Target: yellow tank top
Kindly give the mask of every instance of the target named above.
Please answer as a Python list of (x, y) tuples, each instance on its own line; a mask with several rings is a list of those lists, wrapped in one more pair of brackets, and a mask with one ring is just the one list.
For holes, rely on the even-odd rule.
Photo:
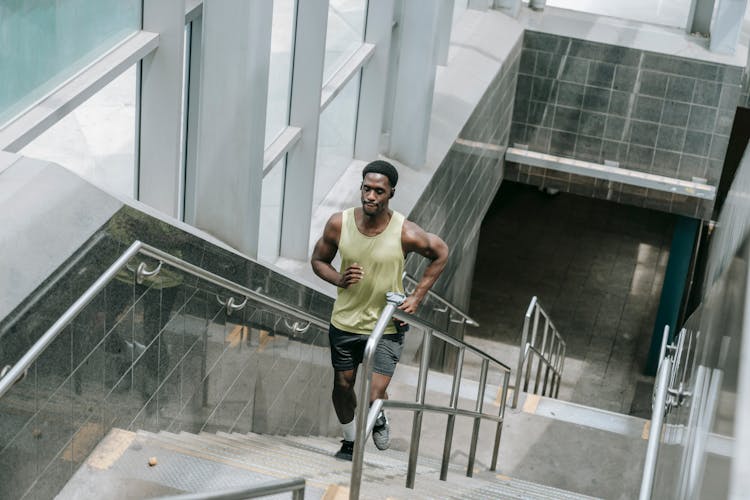
[[(401, 239), (404, 216), (394, 210), (386, 230), (377, 235), (371, 237), (362, 234), (357, 228), (354, 214), (354, 207), (342, 212), (342, 226), (338, 248), (341, 258), (341, 273), (350, 265), (357, 263), (363, 268), (364, 276), (361, 281), (346, 288), (338, 288), (338, 295), (334, 304), (331, 322), (336, 328), (347, 332), (361, 334), (370, 334), (374, 328), (378, 318), (386, 304), (385, 293), (391, 291), (403, 293), (403, 280), (404, 258)], [(391, 323), (386, 329), (385, 333), (396, 333), (395, 326)]]

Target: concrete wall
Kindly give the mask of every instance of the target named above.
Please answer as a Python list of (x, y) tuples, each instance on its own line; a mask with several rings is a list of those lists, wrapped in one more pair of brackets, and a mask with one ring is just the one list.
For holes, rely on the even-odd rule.
[[(479, 228), (483, 218), (498, 189), (503, 178), (504, 164), (503, 155), (508, 143), (521, 51), (521, 39), (519, 39), (454, 143), (408, 217), (428, 231), (441, 235), (451, 249), (450, 259), (446, 269), (434, 288), (436, 292), (464, 307), (468, 306)], [(407, 262), (407, 272), (418, 277), (427, 265), (427, 261), (411, 256)]]
[[(527, 145), (530, 150), (600, 163), (606, 160), (619, 162), (620, 167), (686, 180), (697, 177), (706, 179), (710, 185), (718, 185), (736, 107), (740, 99), (742, 68), (684, 58), (527, 30), (524, 35), (510, 143)], [(712, 204), (680, 196), (624, 186), (613, 186), (592, 179), (513, 165), (507, 171), (507, 178), (524, 182), (690, 216), (709, 217)]]

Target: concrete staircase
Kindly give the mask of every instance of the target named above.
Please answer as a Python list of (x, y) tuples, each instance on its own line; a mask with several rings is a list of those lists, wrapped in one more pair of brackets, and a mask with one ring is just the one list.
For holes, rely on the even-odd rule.
[[(351, 463), (333, 458), (340, 444), (333, 438), (220, 433), (210, 434), (131, 432), (114, 428), (97, 447), (56, 498), (63, 499), (94, 498), (124, 499), (141, 498), (245, 487), (280, 478), (304, 477), (307, 481), (306, 499), (332, 499), (347, 498)], [(466, 477), (463, 468), (451, 467), (447, 482), (439, 481), (440, 462), (434, 459), (420, 457), (415, 489), (404, 488), (407, 459), (406, 453), (392, 450), (378, 451), (368, 442), (363, 471), (362, 498), (373, 499), (440, 498), (471, 499), (573, 499), (594, 498), (485, 471), (476, 471), (474, 479)], [(151, 457), (156, 459), (156, 465), (148, 465)], [(273, 498), (289, 498), (291, 495), (278, 495)]]

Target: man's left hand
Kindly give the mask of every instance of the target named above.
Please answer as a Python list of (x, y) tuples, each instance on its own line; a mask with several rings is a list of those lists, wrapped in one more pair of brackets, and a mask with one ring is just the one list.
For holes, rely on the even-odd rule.
[(409, 314), (414, 314), (418, 308), (422, 300), (412, 295), (411, 295), (406, 298), (398, 308), (399, 309)]

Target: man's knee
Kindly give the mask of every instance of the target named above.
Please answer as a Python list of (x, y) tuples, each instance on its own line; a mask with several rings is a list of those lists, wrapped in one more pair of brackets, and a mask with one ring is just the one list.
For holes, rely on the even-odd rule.
[(334, 379), (334, 390), (344, 391), (348, 391), (353, 390), (356, 376), (353, 371), (348, 371), (346, 372), (335, 372)]

